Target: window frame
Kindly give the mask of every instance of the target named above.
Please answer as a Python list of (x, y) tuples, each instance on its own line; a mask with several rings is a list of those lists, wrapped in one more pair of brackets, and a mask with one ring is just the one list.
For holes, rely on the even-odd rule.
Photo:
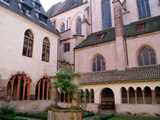
[[(25, 31), (24, 36), (23, 48), (22, 55), (28, 57), (32, 58), (33, 56), (33, 52), (34, 40), (34, 36), (31, 30), (29, 30), (29, 29)], [(28, 32), (30, 33), (27, 33)]]
[(49, 62), (50, 60), (50, 42), (48, 38), (46, 36), (43, 40), (42, 51), (42, 55), (41, 60), (45, 62)]

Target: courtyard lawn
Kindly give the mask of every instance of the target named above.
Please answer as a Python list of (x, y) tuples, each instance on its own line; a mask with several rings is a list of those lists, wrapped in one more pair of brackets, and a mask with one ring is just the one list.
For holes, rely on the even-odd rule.
[(106, 116), (92, 115), (94, 116), (87, 117), (82, 120), (160, 120), (160, 117), (147, 117), (133, 116)]
[(159, 118), (157, 117), (141, 117), (127, 116), (117, 116), (113, 117), (107, 120), (160, 120), (160, 116)]

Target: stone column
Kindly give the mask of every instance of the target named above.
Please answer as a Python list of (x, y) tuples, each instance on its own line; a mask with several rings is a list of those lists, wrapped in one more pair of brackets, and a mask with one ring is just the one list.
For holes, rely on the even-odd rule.
[(156, 97), (155, 92), (156, 91), (152, 90), (152, 104), (156, 104)]
[(117, 69), (120, 70), (125, 70), (127, 66), (127, 58), (126, 45), (124, 35), (124, 29), (123, 18), (122, 7), (119, 0), (113, 0), (114, 16), (115, 25), (116, 37), (116, 45), (117, 61), (118, 59), (117, 64)]
[(38, 81), (38, 85), (36, 86), (38, 86), (38, 90), (37, 99), (40, 100), (40, 81)]
[(49, 81), (47, 81), (46, 84), (47, 88), (46, 89), (46, 100), (48, 100), (48, 96), (49, 88)]
[(28, 86), (27, 91), (27, 100), (31, 99), (30, 98), (30, 87), (31, 89), (30, 85), (31, 87), (31, 81), (29, 79), (27, 83), (28, 83), (28, 84), (27, 88)]
[(137, 91), (135, 89), (135, 104), (139, 103), (137, 101)]
[(11, 88), (12, 86), (11, 91), (11, 97), (10, 95), (11, 99), (12, 100), (13, 100), (13, 96), (14, 88), (14, 83), (15, 77), (13, 77), (11, 81)]
[(23, 86), (23, 95), (22, 100), (26, 99), (25, 98), (25, 92), (26, 88), (25, 90), (26, 86), (26, 79), (22, 80), (24, 81)]
[(144, 90), (142, 91), (143, 99), (143, 104), (147, 103), (145, 101), (145, 97)]
[(43, 83), (42, 86), (42, 100), (44, 100), (45, 87), (45, 79), (43, 79), (42, 82)]
[(129, 90), (127, 90), (127, 101), (129, 105), (130, 103), (129, 92)]
[(19, 100), (20, 98), (20, 86), (21, 78), (23, 77), (19, 76), (18, 77), (17, 91), (17, 95), (16, 100)]

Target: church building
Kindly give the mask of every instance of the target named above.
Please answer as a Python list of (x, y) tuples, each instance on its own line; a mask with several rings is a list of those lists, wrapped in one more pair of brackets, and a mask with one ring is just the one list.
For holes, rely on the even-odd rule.
[[(96, 112), (103, 111), (113, 111), (119, 113), (125, 113), (140, 114), (145, 113), (154, 115), (160, 113), (160, 46), (160, 1), (158, 0), (66, 0), (53, 6), (49, 9), (48, 14), (55, 27), (59, 30), (61, 36), (59, 41), (58, 62), (58, 68), (68, 67), (81, 74), (80, 82), (81, 94), (81, 102), (87, 104), (86, 108), (87, 110)], [(61, 102), (66, 103), (65, 98)]]

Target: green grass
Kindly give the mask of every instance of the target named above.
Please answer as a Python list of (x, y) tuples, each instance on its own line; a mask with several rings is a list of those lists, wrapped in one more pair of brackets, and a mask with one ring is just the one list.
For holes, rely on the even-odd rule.
[[(133, 116), (103, 116), (95, 115), (91, 117), (92, 119), (93, 120), (160, 120), (160, 116), (159, 118), (157, 117), (145, 117), (135, 116), (137, 117)], [(84, 118), (83, 120), (91, 120), (90, 117), (86, 117), (88, 118)]]
[(117, 116), (113, 117), (107, 120), (160, 120), (160, 118), (152, 117), (141, 117), (127, 116)]

